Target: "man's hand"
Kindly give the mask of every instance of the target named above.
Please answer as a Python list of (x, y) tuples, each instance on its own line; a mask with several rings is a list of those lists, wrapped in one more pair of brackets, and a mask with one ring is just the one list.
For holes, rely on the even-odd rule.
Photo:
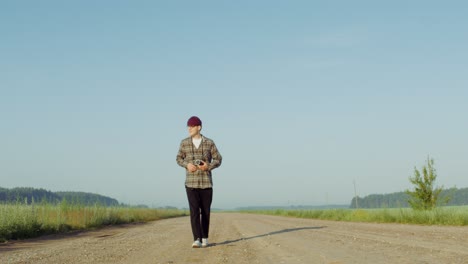
[(198, 169), (197, 166), (193, 165), (195, 164), (189, 163), (188, 162), (187, 169), (189, 172), (194, 172)]
[(203, 164), (204, 165), (199, 165), (198, 168), (203, 171), (207, 171), (209, 168), (208, 169), (208, 165), (205, 161)]

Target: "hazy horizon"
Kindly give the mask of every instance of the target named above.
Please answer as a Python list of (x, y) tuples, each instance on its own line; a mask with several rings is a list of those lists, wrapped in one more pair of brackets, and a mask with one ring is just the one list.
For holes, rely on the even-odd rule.
[(429, 156), (434, 158), (438, 176), (436, 186), (468, 188), (468, 142), (466, 138), (468, 131), (468, 80), (466, 76), (468, 65), (467, 3), (460, 1), (398, 1), (386, 2), (364, 1), (235, 1), (170, 2), (164, 1), (84, 1), (74, 2), (52, 1), (3, 1), (0, 6), (0, 185), (5, 188), (32, 187), (55, 191), (80, 191), (101, 194), (128, 204), (187, 207), (184, 185), (185, 171), (175, 163), (180, 141), (187, 136), (186, 121), (192, 115), (198, 115), (203, 122), (202, 134), (214, 140), (223, 157), (223, 164), (213, 172), (214, 188), (213, 208), (231, 208), (244, 206), (349, 204), (354, 194), (354, 182), (358, 196), (399, 192), (412, 187), (408, 179), (413, 173), (414, 167), (421, 168)]

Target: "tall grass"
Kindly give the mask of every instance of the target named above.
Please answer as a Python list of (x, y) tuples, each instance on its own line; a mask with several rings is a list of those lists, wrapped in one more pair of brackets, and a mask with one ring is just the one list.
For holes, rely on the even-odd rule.
[(125, 207), (106, 207), (97, 205), (93, 206), (74, 205), (64, 202), (58, 205), (46, 204), (35, 204), (29, 205), (17, 203), (18, 204), (0, 204), (0, 242), (12, 239), (19, 239), (35, 237), (45, 234), (49, 234), (77, 230), (90, 229), (107, 225), (122, 224), (136, 222), (144, 222), (173, 217), (187, 215), (186, 211), (174, 209), (156, 209)]
[(468, 225), (468, 206), (454, 206), (452, 207), (442, 207), (429, 211), (419, 211), (408, 208), (393, 209), (336, 209), (314, 210), (287, 210), (283, 209), (273, 210), (263, 210), (245, 211), (243, 212), (262, 214), (285, 216), (301, 218), (305, 218), (340, 221), (361, 222), (388, 223), (416, 224), (427, 225), (441, 225), (464, 226)]

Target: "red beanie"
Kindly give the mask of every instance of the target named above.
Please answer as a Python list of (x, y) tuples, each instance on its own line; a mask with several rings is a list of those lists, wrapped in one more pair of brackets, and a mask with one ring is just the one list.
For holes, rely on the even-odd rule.
[(202, 122), (197, 116), (193, 116), (189, 118), (187, 122), (187, 126), (201, 126), (202, 124)]

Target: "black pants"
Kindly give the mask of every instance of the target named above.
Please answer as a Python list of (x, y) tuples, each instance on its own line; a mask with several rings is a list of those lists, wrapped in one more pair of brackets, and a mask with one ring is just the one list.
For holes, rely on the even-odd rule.
[(186, 187), (186, 191), (190, 209), (191, 226), (194, 239), (195, 240), (199, 238), (208, 238), (209, 231), (210, 217), (210, 210), (212, 201), (213, 193), (212, 188), (206, 189), (190, 188)]

